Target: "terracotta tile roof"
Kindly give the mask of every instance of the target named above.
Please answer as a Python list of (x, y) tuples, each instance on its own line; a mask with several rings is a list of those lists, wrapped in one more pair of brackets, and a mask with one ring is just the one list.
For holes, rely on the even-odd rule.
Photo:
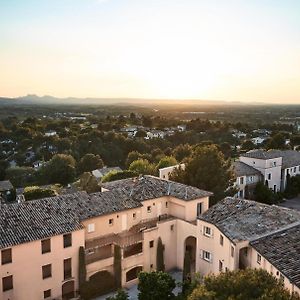
[(110, 191), (102, 192), (91, 194), (84, 192), (80, 192), (19, 203), (7, 204), (0, 205), (0, 249), (15, 245), (45, 238), (77, 230), (82, 229), (81, 221), (94, 217), (134, 208), (141, 207), (143, 200), (159, 198), (158, 197), (170, 195), (186, 201), (211, 195), (211, 193), (180, 184), (166, 181), (150, 176), (136, 182), (126, 180), (109, 183), (114, 188)]
[(103, 184), (103, 187), (109, 190), (119, 189), (120, 188), (130, 193), (131, 197), (136, 200), (141, 201), (158, 198), (165, 196), (172, 196), (185, 201), (193, 200), (199, 198), (211, 196), (214, 194), (194, 187), (179, 183), (171, 181), (148, 175), (139, 178), (132, 178), (114, 181)]
[(276, 268), (293, 283), (300, 289), (300, 225), (298, 225), (293, 227), (267, 236), (254, 241), (249, 244), (256, 250), (265, 258)]
[(297, 222), (300, 221), (300, 212), (293, 210), (273, 205), (272, 206), (263, 204), (253, 201), (228, 197), (216, 204), (202, 215), (199, 219), (209, 223), (213, 224), (225, 235), (233, 242), (253, 240), (269, 233), (270, 234), (275, 231)]
[(236, 177), (244, 176), (257, 175), (262, 175), (261, 172), (260, 172), (254, 168), (244, 163), (239, 161), (235, 161), (233, 164), (233, 169)]

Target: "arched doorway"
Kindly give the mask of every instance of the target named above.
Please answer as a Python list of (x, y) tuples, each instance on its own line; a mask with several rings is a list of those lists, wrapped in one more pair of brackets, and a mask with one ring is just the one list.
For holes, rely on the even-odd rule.
[(195, 273), (196, 261), (196, 247), (197, 241), (196, 237), (192, 236), (190, 236), (185, 239), (184, 250), (185, 255), (189, 255), (190, 262), (190, 266), (191, 274)]
[(141, 267), (143, 266), (138, 266), (133, 268), (127, 272), (126, 273), (126, 282), (128, 282), (132, 280), (137, 279), (138, 277), (139, 272), (141, 272), (143, 268)]
[(62, 286), (62, 299), (65, 300), (71, 299), (75, 297), (75, 285), (73, 280), (65, 282)]

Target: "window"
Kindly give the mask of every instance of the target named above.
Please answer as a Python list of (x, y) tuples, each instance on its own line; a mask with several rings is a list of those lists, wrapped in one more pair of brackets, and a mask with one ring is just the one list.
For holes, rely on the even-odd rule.
[(3, 277), (2, 280), (2, 286), (3, 292), (13, 289), (13, 276), (11, 275), (9, 276)]
[(206, 227), (205, 225), (204, 230), (204, 234), (205, 236), (209, 236), (210, 237), (212, 233), (211, 230), (211, 228), (210, 227)]
[(154, 247), (154, 240), (153, 240), (149, 242), (149, 247), (152, 248)]
[(42, 254), (43, 254), (51, 252), (51, 240), (49, 239), (45, 239), (47, 240), (42, 240), (41, 243), (41, 248)]
[(136, 213), (133, 213), (133, 219), (136, 219)]
[(95, 230), (95, 224), (93, 223), (89, 224), (88, 225), (88, 233), (94, 232)]
[(219, 271), (222, 272), (223, 270), (223, 263), (220, 259), (219, 261)]
[(244, 183), (244, 178), (242, 177), (240, 177), (240, 184), (243, 185)]
[(255, 161), (253, 161), (253, 165), (255, 165)]
[(153, 269), (153, 264), (150, 264), (150, 269)]
[(7, 264), (12, 262), (12, 252), (11, 247), (10, 249), (6, 249), (1, 251), (1, 263), (2, 265)]
[(276, 192), (277, 188), (276, 184), (275, 186), (274, 184), (273, 191)]
[(271, 173), (269, 173), (268, 176), (268, 180), (271, 180)]
[(72, 277), (72, 262), (71, 258), (67, 258), (69, 259), (64, 259), (64, 280), (68, 279)]
[(69, 234), (67, 234), (63, 235), (63, 242), (64, 248), (71, 247), (72, 245), (72, 236), (70, 232)]
[(250, 176), (249, 179), (250, 182), (253, 182), (254, 181), (254, 177), (252, 176)]
[(261, 255), (259, 254), (257, 254), (257, 263), (260, 264), (261, 264)]
[(207, 251), (203, 250), (203, 259), (207, 261), (211, 262), (211, 253)]
[(276, 161), (274, 161), (273, 164), (274, 168), (276, 165)]
[(109, 218), (109, 225), (112, 226), (114, 222), (115, 221), (111, 218), (110, 220)]
[(150, 213), (151, 211), (151, 206), (147, 206), (147, 212)]
[(200, 216), (202, 213), (202, 203), (197, 203), (197, 216)]
[(231, 257), (234, 257), (234, 248), (235, 247), (231, 246)]
[(224, 242), (224, 238), (221, 234), (220, 237), (220, 245), (222, 245), (223, 247)]
[(168, 202), (165, 202), (165, 207), (168, 208)]
[(173, 231), (174, 231), (174, 224), (173, 224), (170, 226), (170, 230)]
[(51, 277), (52, 277), (52, 268), (51, 264), (46, 265), (42, 266), (42, 278), (45, 279)]
[(300, 167), (299, 165), (298, 170), (300, 173)]
[(45, 290), (44, 293), (44, 299), (48, 299), (47, 298), (51, 297), (51, 289), (47, 289), (49, 290)]
[(296, 172), (296, 167), (294, 167), (294, 172)]

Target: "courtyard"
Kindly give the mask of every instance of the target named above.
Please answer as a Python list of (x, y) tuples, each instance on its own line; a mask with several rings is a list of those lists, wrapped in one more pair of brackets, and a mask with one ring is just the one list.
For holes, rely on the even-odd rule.
[[(175, 280), (177, 285), (174, 290), (174, 294), (176, 295), (181, 291), (181, 287), (178, 286), (178, 284), (182, 282), (182, 272), (180, 271), (173, 271), (169, 273), (171, 274), (171, 275)], [(137, 283), (130, 288), (129, 289), (125, 289), (128, 294), (129, 298), (129, 300), (138, 300), (138, 294)], [(107, 297), (112, 296), (116, 293), (113, 292), (96, 298), (93, 300), (106, 300)]]

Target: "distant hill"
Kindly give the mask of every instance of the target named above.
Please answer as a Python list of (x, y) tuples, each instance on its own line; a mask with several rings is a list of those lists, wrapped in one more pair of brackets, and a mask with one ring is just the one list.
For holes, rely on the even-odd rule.
[[(41, 97), (34, 94), (15, 98), (10, 98), (0, 97), (0, 104), (7, 104), (20, 105), (24, 104), (49, 105), (85, 105), (127, 105), (129, 104), (137, 106), (169, 105), (184, 106), (188, 105), (203, 106), (215, 106), (224, 105), (228, 106), (235, 105), (249, 105), (249, 103), (236, 102), (218, 101), (201, 100), (187, 99), (153, 99), (131, 98), (77, 98), (73, 97), (63, 98), (59, 98), (47, 95)], [(254, 104), (258, 105), (263, 103), (257, 103), (253, 102), (252, 105)]]

